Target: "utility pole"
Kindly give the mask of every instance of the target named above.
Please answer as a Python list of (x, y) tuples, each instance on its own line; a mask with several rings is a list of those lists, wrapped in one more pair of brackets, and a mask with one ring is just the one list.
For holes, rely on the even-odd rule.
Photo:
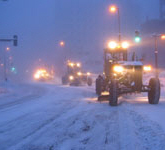
[(6, 49), (4, 52), (4, 79), (7, 83), (7, 69), (6, 56)]
[(156, 78), (158, 78), (158, 73), (159, 75), (158, 70), (158, 39), (160, 36), (161, 35), (156, 35), (156, 34), (152, 37), (154, 37), (155, 47), (155, 53), (154, 51), (155, 55), (155, 65), (156, 73), (155, 71), (156, 75)]
[(118, 21), (119, 33), (119, 42), (121, 42), (121, 25), (120, 16), (120, 12), (119, 8), (117, 8), (118, 12)]

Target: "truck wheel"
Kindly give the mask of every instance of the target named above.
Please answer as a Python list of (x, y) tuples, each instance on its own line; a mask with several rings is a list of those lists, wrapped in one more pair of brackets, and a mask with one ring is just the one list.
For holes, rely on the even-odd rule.
[(88, 78), (87, 80), (87, 84), (88, 86), (92, 86), (92, 78)]
[(96, 94), (100, 96), (102, 91), (102, 87), (101, 80), (97, 78), (96, 81)]
[(110, 89), (109, 94), (110, 92), (109, 101), (109, 105), (113, 106), (117, 106), (118, 102), (118, 81), (116, 80), (112, 80), (111, 84), (110, 85)]
[(149, 82), (149, 87), (150, 89), (148, 93), (148, 100), (150, 104), (158, 104), (159, 103), (160, 95), (160, 82), (158, 78), (151, 78)]
[(65, 85), (67, 84), (67, 80), (66, 77), (62, 77), (62, 84)]

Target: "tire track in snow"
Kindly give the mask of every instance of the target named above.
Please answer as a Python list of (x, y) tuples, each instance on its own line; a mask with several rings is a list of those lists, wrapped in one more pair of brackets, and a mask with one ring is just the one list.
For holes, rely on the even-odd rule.
[[(124, 150), (133, 149), (137, 150), (150, 149), (164, 150), (164, 142), (165, 140), (163, 131), (160, 128), (155, 122), (150, 121), (137, 113), (137, 112), (129, 110), (127, 107), (121, 105), (117, 108), (109, 108), (111, 112), (107, 114), (103, 110), (103, 114), (98, 115), (98, 111), (102, 110), (98, 110), (94, 107), (85, 111), (81, 111), (75, 114), (67, 119), (61, 118), (61, 115), (54, 123), (56, 128), (60, 127), (63, 129), (55, 135), (59, 139), (53, 144), (54, 150), (60, 150), (66, 147), (61, 147), (61, 145), (67, 145), (69, 148), (74, 150), (81, 149), (87, 150), (93, 147), (92, 143), (95, 142), (96, 150), (98, 146), (97, 142), (103, 147), (97, 150), (120, 150), (120, 149)], [(99, 139), (99, 134), (95, 134), (95, 130), (99, 130), (98, 125), (102, 125), (105, 131), (100, 133), (100, 137), (104, 135), (103, 141), (101, 138), (101, 144), (97, 141), (91, 141), (94, 139)], [(74, 140), (78, 140), (75, 146)], [(64, 121), (68, 124), (63, 125)], [(90, 115), (91, 111), (93, 113), (91, 117)], [(76, 132), (72, 132), (74, 128)], [(87, 119), (88, 115), (90, 119)], [(73, 111), (71, 109), (70, 113)]]
[(41, 131), (50, 127), (48, 126), (50, 126), (57, 120), (62, 116), (65, 114), (70, 113), (68, 112), (74, 110), (74, 109), (80, 102), (80, 101), (70, 102), (66, 101), (68, 102), (64, 102), (62, 105), (62, 107), (58, 108), (61, 110), (57, 112), (58, 113), (52, 116), (52, 117), (45, 121), (34, 130), (30, 132), (30, 133), (23, 137), (22, 136), (22, 140), (17, 144), (16, 144), (17, 142), (11, 146), (11, 150), (12, 148), (15, 144), (18, 145), (19, 148), (19, 144), (21, 145), (25, 143), (27, 143), (25, 142), (31, 139), (31, 138), (40, 132), (43, 132)]
[[(123, 135), (127, 135), (128, 139), (128, 142), (126, 139), (126, 141), (122, 143), (122, 149), (126, 149), (126, 150), (131, 148), (132, 150), (132, 146), (135, 150), (144, 150), (142, 149), (151, 150), (164, 150), (165, 148), (165, 134), (163, 130), (159, 125), (159, 124), (151, 120), (145, 116), (141, 115), (137, 112), (136, 111), (136, 106), (132, 104), (123, 104), (120, 112), (121, 120), (123, 123), (121, 127), (120, 135), (122, 135), (121, 139), (125, 139)], [(125, 120), (124, 118), (125, 116)]]
[(22, 104), (25, 102), (29, 102), (30, 101), (35, 100), (43, 96), (44, 94), (45, 96), (46, 90), (43, 88), (37, 87), (37, 89), (36, 89), (33, 87), (34, 88), (31, 94), (24, 96), (20, 98), (15, 99), (15, 100), (5, 104), (1, 104), (0, 106), (0, 110), (1, 112), (5, 110), (3, 109), (7, 109), (7, 108)]
[(161, 128), (157, 123), (152, 121), (147, 118), (145, 118), (141, 115), (134, 111), (129, 111), (129, 114), (133, 121), (136, 129), (135, 132), (142, 146), (142, 149), (146, 149), (155, 150), (155, 149), (160, 150), (164, 150), (165, 148), (165, 136), (164, 132)]
[[(74, 150), (81, 149), (95, 149), (104, 150), (115, 149), (113, 150), (119, 149), (120, 145), (118, 136), (118, 115), (115, 111), (111, 111), (111, 112), (107, 114), (107, 112), (103, 114), (99, 114), (98, 112), (99, 110), (94, 106), (93, 106), (87, 111), (78, 113), (75, 117), (75, 119), (72, 124), (68, 123), (71, 125), (63, 127), (60, 128), (65, 129), (66, 129), (63, 134), (60, 131), (59, 135), (55, 135), (59, 138), (58, 139), (56, 143), (59, 143), (54, 146), (57, 150), (65, 149), (63, 146), (67, 145), (68, 150), (69, 149), (76, 149)], [(67, 122), (72, 119), (69, 118), (70, 119), (66, 120), (64, 121)], [(64, 136), (60, 138), (60, 135), (66, 135)], [(102, 138), (100, 140), (100, 137), (104, 137)], [(94, 143), (96, 144), (91, 144)]]
[[(72, 150), (83, 149), (107, 150), (112, 149), (116, 150), (125, 149), (125, 150), (129, 149), (142, 150), (147, 149), (160, 150), (164, 150), (164, 142), (165, 140), (163, 131), (157, 123), (151, 121), (144, 116), (140, 115), (135, 111), (130, 110), (129, 108), (136, 109), (133, 104), (125, 105), (123, 103), (117, 107), (111, 107), (96, 103), (91, 103), (88, 105), (80, 105), (84, 102), (76, 101), (70, 101), (72, 102), (63, 105), (60, 109), (64, 108), (65, 110), (55, 115), (57, 118), (51, 118), (35, 131), (25, 137), (25, 139), (18, 144), (19, 150), (26, 148), (27, 144), (31, 143), (33, 140), (47, 135), (54, 134), (54, 141), (47, 147), (39, 145), (37, 146), (29, 145), (28, 150), (37, 149), (44, 149), (59, 150), (67, 148)], [(84, 97), (86, 97), (85, 92), (84, 93)], [(22, 147), (23, 144), (26, 147)], [(81, 99), (79, 96), (79, 100)]]

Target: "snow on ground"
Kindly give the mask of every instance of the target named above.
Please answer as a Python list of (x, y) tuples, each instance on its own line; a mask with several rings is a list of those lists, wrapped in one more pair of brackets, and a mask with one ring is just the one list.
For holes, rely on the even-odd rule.
[[(164, 118), (165, 110), (165, 89), (162, 85), (162, 96), (159, 105), (150, 105), (145, 94), (126, 96), (120, 98), (118, 107), (110, 107), (107, 102), (98, 102), (95, 94), (94, 87), (88, 87), (84, 86), (80, 87), (73, 87), (50, 84), (34, 84), (21, 84), (17, 85), (13, 84), (6, 87), (8, 91), (7, 93), (0, 95), (0, 150), (77, 150), (125, 150), (165, 150), (165, 122)], [(161, 79), (165, 84), (164, 75), (161, 75)]]

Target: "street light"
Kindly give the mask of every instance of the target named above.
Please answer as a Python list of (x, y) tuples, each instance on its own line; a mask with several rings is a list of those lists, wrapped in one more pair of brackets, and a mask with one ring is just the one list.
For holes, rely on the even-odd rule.
[(63, 41), (62, 41), (59, 43), (61, 47), (64, 47), (65, 46), (65, 42)]
[(118, 7), (114, 5), (113, 5), (109, 7), (109, 11), (112, 13), (116, 13), (117, 11), (118, 17), (118, 22), (119, 36), (119, 42), (121, 42), (121, 25), (120, 21), (121, 23), (120, 18), (120, 14), (119, 7)]
[(6, 51), (9, 51), (11, 49), (8, 47), (7, 46)]
[(165, 40), (165, 34), (163, 34), (162, 36), (161, 34), (161, 39), (164, 40)]
[(110, 6), (109, 11), (113, 13), (115, 13), (117, 11), (117, 7), (115, 6)]

